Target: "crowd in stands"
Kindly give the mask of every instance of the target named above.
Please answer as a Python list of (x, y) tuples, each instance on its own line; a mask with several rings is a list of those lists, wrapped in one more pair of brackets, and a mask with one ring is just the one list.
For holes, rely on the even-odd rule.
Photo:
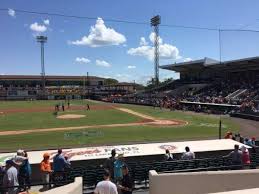
[[(132, 194), (134, 186), (134, 182), (132, 178), (130, 169), (126, 161), (123, 153), (117, 154), (115, 148), (111, 152), (111, 156), (105, 160), (101, 167), (103, 170), (103, 181), (99, 182), (94, 190), (94, 194), (101, 194), (110, 193), (115, 194), (119, 193), (124, 194)], [(32, 171), (26, 151), (22, 150), (18, 150), (16, 155), (5, 162), (5, 166), (0, 167), (0, 172), (4, 174), (2, 185), (5, 189), (6, 194), (16, 194), (22, 190), (26, 190), (30, 188)], [(53, 162), (50, 161), (51, 156), (48, 152), (43, 154), (43, 158), (39, 166), (43, 188), (40, 191), (45, 191), (50, 189), (50, 185), (55, 183), (51, 182), (51, 178), (54, 173), (62, 176), (62, 173), (67, 172), (71, 170), (71, 163), (66, 155), (62, 153), (62, 149), (58, 149), (56, 154), (53, 158)], [(244, 146), (235, 145), (234, 150), (224, 157), (230, 158), (232, 165), (238, 166), (232, 169), (242, 169), (246, 165), (250, 165), (251, 163), (249, 150)], [(245, 138), (238, 134), (233, 135), (230, 131), (225, 136), (226, 139), (232, 139), (252, 147), (251, 153), (255, 151), (255, 138)], [(191, 151), (190, 147), (186, 146), (185, 151), (180, 158), (180, 160), (188, 161), (196, 159), (195, 153)], [(169, 150), (165, 150), (164, 161), (172, 161), (177, 160)]]

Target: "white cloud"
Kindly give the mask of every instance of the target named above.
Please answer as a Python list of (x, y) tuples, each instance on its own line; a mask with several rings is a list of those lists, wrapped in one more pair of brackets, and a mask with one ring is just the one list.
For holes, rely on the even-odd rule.
[(49, 19), (45, 19), (47, 20), (43, 20), (43, 22), (45, 25), (49, 25), (50, 23)]
[(10, 17), (15, 17), (16, 14), (15, 10), (9, 8), (8, 11), (8, 15), (12, 16)]
[[(153, 32), (151, 32), (149, 36), (150, 41), (154, 44), (155, 40), (155, 33)], [(159, 44), (162, 44), (163, 42), (162, 38), (159, 36), (158, 35)]]
[(96, 63), (97, 66), (107, 67), (111, 67), (111, 64), (103, 60), (98, 60), (97, 58)]
[(75, 62), (83, 64), (81, 63), (83, 63), (87, 64), (88, 62), (89, 64), (90, 60), (84, 57), (77, 57), (75, 60)]
[(74, 41), (70, 41), (71, 44), (78, 45), (84, 45), (92, 47), (97, 47), (114, 45), (118, 45), (122, 44), (126, 42), (126, 39), (124, 35), (117, 32), (112, 28), (110, 28), (106, 27), (102, 18), (98, 18), (96, 21), (96, 24), (90, 28), (89, 34), (88, 36), (84, 36), (79, 40)]
[(140, 46), (147, 46), (148, 44), (148, 43), (145, 38), (146, 37), (141, 37), (140, 40), (140, 44), (139, 42)]
[[(131, 48), (126, 52), (130, 55), (135, 56), (141, 56), (146, 58), (151, 61), (153, 60), (154, 56), (154, 47), (149, 45), (149, 44), (145, 39), (144, 37), (141, 37), (139, 45), (139, 47), (135, 48)], [(179, 51), (178, 48), (173, 45), (165, 43), (164, 44), (162, 38), (159, 37), (159, 44), (160, 42), (159, 49), (160, 59), (178, 59), (182, 57), (179, 55)], [(149, 37), (149, 38), (152, 44), (154, 41), (154, 33), (152, 32)]]
[(130, 65), (126, 67), (129, 69), (135, 69), (137, 67), (133, 65)]
[(187, 57), (188, 58), (184, 58), (183, 61), (183, 62), (187, 62), (192, 61), (192, 59)]
[(40, 33), (40, 32), (44, 32), (48, 29), (47, 28), (45, 25), (41, 25), (36, 22), (32, 24), (31, 23), (30, 28), (32, 31)]

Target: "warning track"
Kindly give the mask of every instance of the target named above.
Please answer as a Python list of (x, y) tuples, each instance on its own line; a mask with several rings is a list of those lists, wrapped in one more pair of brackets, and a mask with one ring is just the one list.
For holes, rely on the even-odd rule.
[(113, 107), (113, 108), (139, 117), (144, 119), (143, 121), (139, 122), (129, 123), (115, 124), (95, 125), (89, 125), (73, 127), (68, 127), (52, 128), (32, 129), (28, 130), (10, 131), (4, 131), (0, 132), (0, 136), (11, 135), (17, 135), (33, 133), (49, 132), (58, 131), (67, 131), (92, 128), (106, 128), (117, 127), (136, 126), (160, 126), (158, 127), (167, 126), (175, 126), (184, 125), (188, 124), (188, 122), (179, 120), (168, 120), (158, 119), (151, 116), (140, 113), (129, 109), (117, 107)]

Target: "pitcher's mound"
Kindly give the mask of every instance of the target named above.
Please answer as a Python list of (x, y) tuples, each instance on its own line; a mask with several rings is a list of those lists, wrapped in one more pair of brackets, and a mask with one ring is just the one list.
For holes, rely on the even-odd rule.
[(65, 114), (63, 115), (57, 116), (58, 119), (77, 119), (85, 117), (85, 115), (73, 114)]

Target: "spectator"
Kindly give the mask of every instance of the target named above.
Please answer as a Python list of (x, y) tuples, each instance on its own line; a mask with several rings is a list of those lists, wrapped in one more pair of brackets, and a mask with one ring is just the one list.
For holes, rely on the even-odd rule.
[(15, 169), (15, 164), (13, 160), (7, 160), (6, 162), (5, 173), (3, 179), (3, 187), (13, 187), (7, 189), (8, 192), (6, 193), (11, 194), (18, 194), (19, 191), (18, 186), (19, 186), (18, 179), (18, 172), (16, 168)]
[(54, 156), (53, 161), (53, 167), (54, 172), (61, 172), (65, 170), (65, 168), (70, 168), (70, 164), (69, 162), (65, 160), (64, 156), (62, 154), (62, 149), (58, 149), (58, 153)]
[(94, 194), (118, 194), (117, 189), (115, 184), (110, 181), (110, 174), (108, 170), (104, 170), (104, 172), (103, 176), (104, 180), (98, 183), (94, 191)]
[(239, 149), (239, 145), (236, 144), (234, 147), (234, 151), (230, 152), (230, 154), (226, 156), (229, 157), (231, 158), (231, 160), (232, 165), (242, 165), (242, 153)]
[(172, 161), (173, 160), (173, 156), (167, 148), (166, 151), (166, 152), (164, 156), (166, 162), (167, 161)]
[(127, 166), (125, 164), (122, 168), (123, 177), (121, 183), (121, 185), (118, 185), (118, 187), (121, 191), (122, 194), (132, 194), (133, 184), (131, 177), (129, 174), (129, 171)]
[(190, 149), (187, 145), (187, 147), (185, 147), (186, 152), (184, 153), (183, 154), (181, 158), (184, 160), (190, 160), (195, 159), (195, 153), (190, 151)]
[[(24, 157), (26, 158), (21, 165), (19, 169), (18, 177), (19, 183), (20, 186), (25, 185), (30, 185), (31, 183), (31, 166), (29, 162), (28, 155), (26, 151), (24, 151)], [(25, 188), (24, 188), (25, 190), (27, 189)]]
[(12, 158), (12, 159), (17, 166), (21, 166), (26, 159), (27, 161), (27, 158), (25, 156), (24, 150), (19, 149), (18, 151), (17, 149), (17, 155)]
[(247, 138), (244, 139), (244, 144), (249, 146), (249, 139)]
[(250, 157), (250, 155), (248, 149), (243, 145), (242, 147), (241, 145), (242, 157), (242, 162), (244, 165), (248, 165), (251, 164)]
[(116, 151), (114, 148), (111, 152), (111, 157), (107, 158), (104, 164), (104, 168), (108, 170), (110, 173), (112, 181), (114, 178), (114, 163), (116, 159), (115, 157), (116, 155)]
[(122, 172), (122, 166), (125, 165), (124, 160), (124, 156), (123, 154), (119, 154), (117, 158), (114, 163), (114, 176), (115, 182), (117, 182), (121, 181), (122, 177), (123, 177)]
[(42, 182), (44, 183), (42, 190), (44, 191), (48, 189), (49, 187), (48, 182), (49, 184), (50, 178), (50, 173), (52, 172), (51, 167), (51, 165), (49, 160), (50, 156), (49, 153), (44, 153), (42, 162), (40, 164), (40, 169), (42, 178)]
[(252, 137), (252, 138), (248, 140), (248, 145), (252, 147), (256, 146), (255, 145), (255, 137)]
[(68, 156), (66, 154), (64, 157), (66, 161), (68, 164), (65, 168), (65, 170), (70, 170), (71, 168), (71, 163)]
[(225, 139), (232, 139), (233, 137), (233, 136), (232, 132), (228, 131), (225, 136)]

